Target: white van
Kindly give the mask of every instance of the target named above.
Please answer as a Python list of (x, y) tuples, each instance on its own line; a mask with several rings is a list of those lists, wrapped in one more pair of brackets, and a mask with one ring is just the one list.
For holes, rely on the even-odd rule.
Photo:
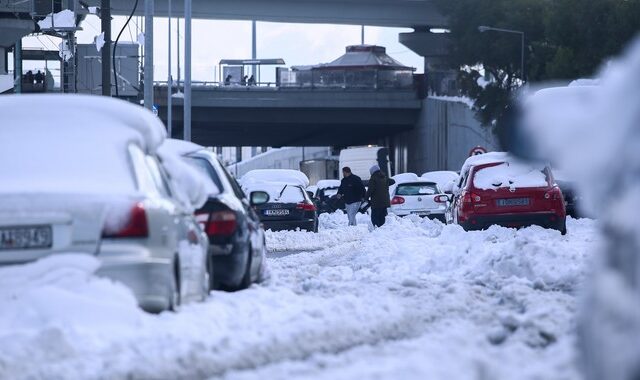
[(369, 169), (374, 165), (379, 165), (382, 171), (391, 177), (391, 167), (388, 156), (389, 154), (388, 148), (376, 146), (368, 146), (364, 147), (350, 147), (340, 151), (339, 160), (339, 167), (340, 178), (343, 178), (342, 169), (346, 166), (351, 167), (352, 173), (358, 176), (364, 181), (368, 181), (370, 178), (370, 174)]

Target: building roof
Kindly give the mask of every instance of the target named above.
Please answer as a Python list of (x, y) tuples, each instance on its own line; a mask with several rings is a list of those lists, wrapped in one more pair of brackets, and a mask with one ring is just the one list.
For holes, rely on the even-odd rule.
[(330, 63), (315, 66), (314, 70), (352, 69), (371, 68), (390, 70), (406, 70), (415, 71), (415, 68), (406, 66), (392, 58), (386, 54), (386, 48), (382, 46), (370, 45), (352, 45), (346, 47), (346, 53)]

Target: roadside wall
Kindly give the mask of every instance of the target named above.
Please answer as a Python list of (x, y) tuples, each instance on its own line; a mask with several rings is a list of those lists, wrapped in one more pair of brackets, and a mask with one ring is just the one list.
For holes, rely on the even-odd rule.
[(448, 170), (459, 171), (470, 150), (476, 146), (483, 146), (489, 151), (498, 150), (498, 143), (490, 128), (482, 127), (470, 107), (468, 100), (461, 98), (449, 98), (441, 99), (428, 98), (423, 101), (423, 105), (420, 117), (415, 129), (394, 137), (394, 156), (398, 173), (405, 171), (420, 174), (428, 171), (439, 170)]

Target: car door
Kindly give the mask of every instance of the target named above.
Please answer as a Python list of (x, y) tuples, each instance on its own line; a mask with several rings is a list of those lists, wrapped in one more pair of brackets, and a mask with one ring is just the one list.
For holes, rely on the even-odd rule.
[(235, 195), (242, 203), (247, 221), (247, 226), (250, 231), (250, 238), (252, 250), (251, 269), (251, 276), (252, 280), (258, 278), (263, 262), (266, 258), (264, 257), (266, 250), (264, 230), (258, 214), (251, 205), (248, 198), (249, 194), (245, 194), (241, 187), (233, 177), (228, 172), (221, 164), (219, 166), (230, 184)]
[(206, 264), (206, 254), (208, 246), (208, 239), (195, 219), (193, 213), (177, 200), (174, 195), (173, 185), (168, 175), (158, 162), (155, 157), (147, 156), (147, 164), (154, 181), (162, 196), (170, 200), (175, 204), (174, 223), (177, 234), (177, 239), (175, 250), (179, 256), (181, 295), (183, 301), (202, 298), (208, 287)]

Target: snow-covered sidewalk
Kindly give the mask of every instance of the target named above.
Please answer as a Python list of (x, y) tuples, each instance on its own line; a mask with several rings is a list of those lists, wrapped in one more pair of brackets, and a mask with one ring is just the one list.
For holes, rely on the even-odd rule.
[[(494, 227), (486, 231), (471, 232), (425, 219), (390, 217), (386, 226), (369, 233), (368, 226), (347, 227), (345, 215), (323, 215), (320, 233), (292, 232), (267, 232), (270, 251), (309, 251), (269, 260), (273, 275), (270, 283), (237, 293), (214, 292), (205, 303), (186, 305), (179, 314), (148, 315), (136, 309), (126, 291), (117, 284), (91, 276), (92, 259), (73, 256), (53, 258), (22, 267), (0, 269), (0, 379), (28, 378), (109, 379), (117, 378), (334, 379), (440, 379), (579, 379), (575, 365), (574, 318), (577, 302), (576, 295), (586, 271), (592, 247), (597, 242), (593, 220), (569, 220), (568, 235), (536, 227), (517, 230)], [(69, 270), (69, 262), (81, 262)]]

